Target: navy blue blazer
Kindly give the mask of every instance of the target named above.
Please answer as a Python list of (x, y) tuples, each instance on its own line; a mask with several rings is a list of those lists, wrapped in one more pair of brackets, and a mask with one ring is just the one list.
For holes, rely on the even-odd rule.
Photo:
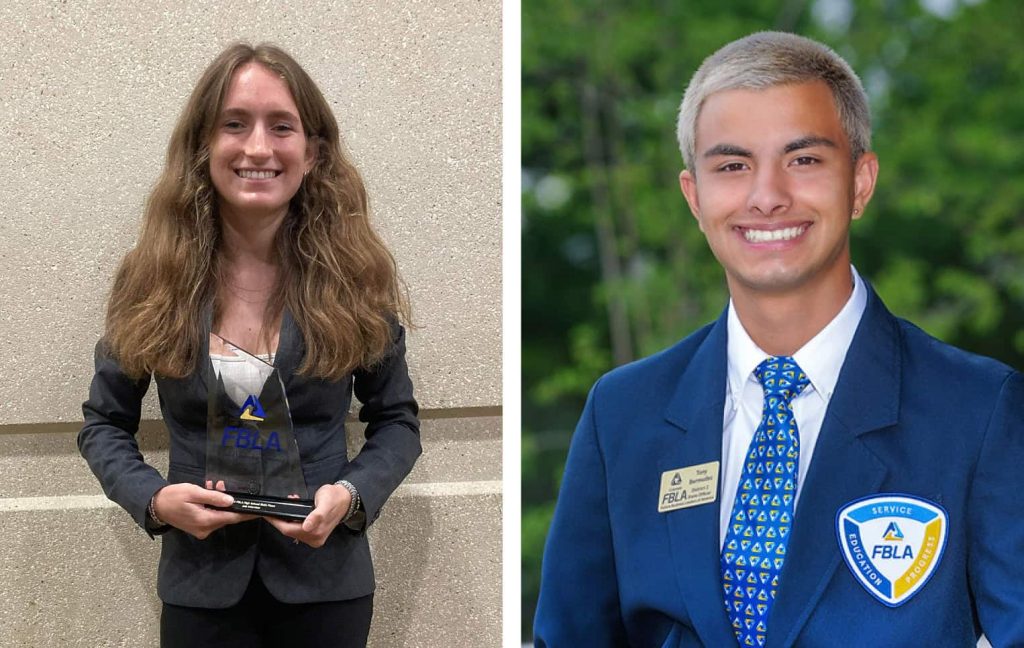
[[(369, 523), (375, 520), (386, 500), (409, 472), (421, 451), (417, 407), (405, 359), (405, 332), (396, 322), (393, 326), (394, 345), (379, 363), (333, 382), (296, 374), (305, 353), (302, 337), (289, 311), (284, 312), (275, 363), (286, 390), (306, 485), (311, 498), (320, 486), (345, 478), (357, 487)], [(269, 591), (283, 603), (303, 603), (350, 599), (372, 594), (375, 586), (367, 536), (341, 527), (331, 533), (323, 547), (316, 549), (294, 542), (260, 519), (222, 527), (201, 541), (175, 528), (163, 535), (158, 576), (158, 593), (163, 602), (191, 607), (224, 608), (239, 602), (256, 568)], [(204, 371), (198, 370), (180, 380), (157, 376), (162, 416), (170, 437), (169, 468), (166, 478), (143, 460), (136, 440), (142, 401), (151, 379), (133, 380), (126, 376), (101, 342), (96, 346), (95, 371), (88, 400), (83, 404), (85, 423), (78, 437), (78, 445), (108, 497), (122, 506), (142, 528), (146, 528), (147, 506), (155, 491), (169, 483), (189, 482), (202, 486), (205, 478), (207, 395)], [(366, 442), (355, 459), (348, 459), (345, 424), (353, 392), (363, 404), (359, 416), (366, 424)], [(210, 314), (207, 308), (201, 358), (208, 358)]]
[[(1024, 384), (1021, 374), (993, 360), (969, 354), (938, 341), (911, 324), (891, 316), (870, 286), (867, 307), (845, 360), (823, 424), (797, 508), (780, 587), (768, 624), (768, 646), (974, 646), (982, 630), (995, 647), (1024, 645)], [(662, 353), (611, 371), (594, 385), (572, 442), (543, 561), (541, 591), (535, 621), (535, 645), (545, 647), (724, 647), (737, 645), (724, 606), (720, 572), (719, 497), (712, 503), (661, 513), (657, 511), (661, 472), (721, 459), (726, 376), (726, 320), (724, 316)], [(899, 608), (883, 605), (862, 586), (844, 562), (835, 529), (837, 512), (852, 500), (879, 493), (905, 493), (940, 504), (949, 514), (946, 549), (930, 580)]]

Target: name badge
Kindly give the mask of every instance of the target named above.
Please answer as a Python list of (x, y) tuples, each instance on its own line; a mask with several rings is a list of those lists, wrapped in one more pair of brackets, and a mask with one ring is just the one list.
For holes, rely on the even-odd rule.
[(937, 504), (912, 495), (895, 493), (875, 495), (851, 502), (839, 510), (836, 521), (838, 539), (847, 565), (859, 583), (877, 600), (889, 607), (898, 607), (915, 595), (933, 575), (940, 562), (948, 535), (948, 518), (944, 509)]
[(716, 502), (718, 491), (719, 461), (710, 462), (666, 471), (662, 473), (658, 505), (658, 512), (663, 513), (685, 508)]

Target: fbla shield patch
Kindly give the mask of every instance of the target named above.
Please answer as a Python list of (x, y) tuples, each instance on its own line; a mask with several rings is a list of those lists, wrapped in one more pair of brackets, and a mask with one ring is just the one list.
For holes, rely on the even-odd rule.
[(849, 503), (838, 512), (836, 520), (837, 535), (846, 563), (856, 578), (870, 594), (889, 607), (897, 607), (905, 603), (921, 589), (933, 574), (940, 562), (948, 536), (948, 517), (946, 511), (939, 505), (921, 498), (904, 494), (880, 494), (866, 497)]

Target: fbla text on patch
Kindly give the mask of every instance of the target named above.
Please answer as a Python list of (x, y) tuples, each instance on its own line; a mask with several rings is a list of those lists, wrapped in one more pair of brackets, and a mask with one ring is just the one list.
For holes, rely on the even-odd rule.
[(884, 560), (894, 560), (913, 559), (914, 556), (911, 545), (896, 546), (892, 545), (874, 545), (872, 553), (872, 559), (880, 558)]

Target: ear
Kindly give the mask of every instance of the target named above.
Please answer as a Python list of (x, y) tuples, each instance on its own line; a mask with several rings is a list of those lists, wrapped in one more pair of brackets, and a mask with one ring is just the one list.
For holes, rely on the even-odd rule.
[(858, 220), (863, 213), (874, 192), (879, 167), (877, 155), (872, 152), (866, 152), (856, 161), (854, 169), (854, 193), (853, 218)]
[(699, 203), (696, 179), (692, 172), (684, 169), (679, 176), (679, 181), (681, 190), (689, 206), (691, 213), (697, 221), (701, 231), (703, 231)]

